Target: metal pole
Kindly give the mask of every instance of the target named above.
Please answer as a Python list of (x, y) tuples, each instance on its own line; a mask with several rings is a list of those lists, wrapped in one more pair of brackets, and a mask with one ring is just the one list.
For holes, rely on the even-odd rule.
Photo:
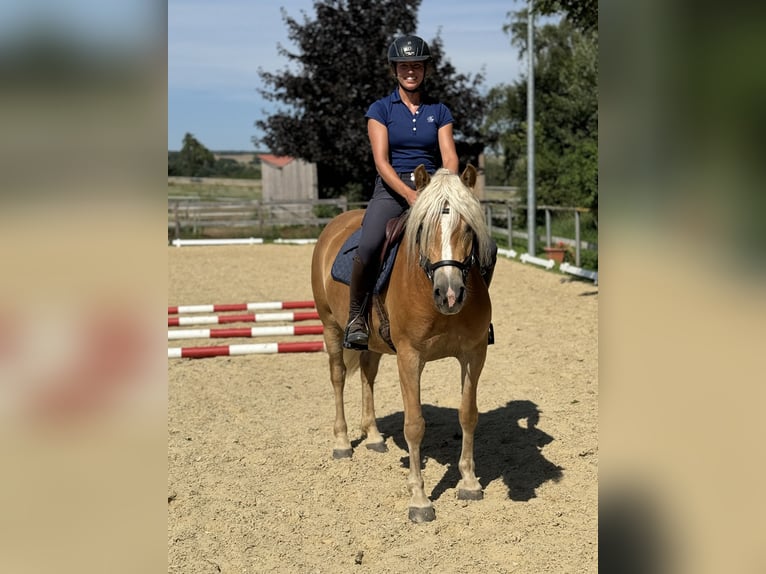
[(575, 252), (575, 264), (578, 268), (581, 264), (581, 246), (580, 223), (580, 212), (575, 208), (575, 243), (576, 247)]
[(528, 68), (527, 97), (527, 135), (528, 143), (527, 180), (527, 212), (528, 234), (528, 253), (534, 256), (536, 252), (535, 240), (536, 200), (534, 170), (534, 51), (533, 32), (534, 24), (532, 0), (527, 0), (528, 15), (527, 44)]

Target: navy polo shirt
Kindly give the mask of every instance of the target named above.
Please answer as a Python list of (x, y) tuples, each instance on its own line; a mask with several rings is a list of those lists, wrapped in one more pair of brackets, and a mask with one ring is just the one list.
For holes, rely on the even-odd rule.
[(389, 143), (389, 160), (395, 171), (401, 173), (414, 171), (418, 165), (424, 164), (428, 172), (432, 173), (441, 166), (438, 142), (438, 130), (443, 126), (454, 122), (451, 112), (444, 104), (424, 97), (418, 110), (413, 114), (401, 99), (398, 88), (388, 96), (374, 102), (369, 108), (365, 117), (379, 122), (387, 127)]

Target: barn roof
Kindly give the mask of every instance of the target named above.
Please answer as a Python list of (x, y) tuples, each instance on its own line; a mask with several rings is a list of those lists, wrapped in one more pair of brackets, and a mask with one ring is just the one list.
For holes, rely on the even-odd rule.
[(294, 158), (290, 156), (279, 156), (271, 154), (259, 154), (259, 158), (264, 162), (274, 167), (281, 168), (288, 164), (294, 160)]

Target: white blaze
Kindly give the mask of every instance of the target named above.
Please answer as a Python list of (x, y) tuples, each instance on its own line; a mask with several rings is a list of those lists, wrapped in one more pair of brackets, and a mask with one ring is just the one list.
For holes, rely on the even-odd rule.
[(442, 233), (441, 237), (442, 247), (442, 260), (452, 260), (451, 241), (452, 230), (450, 226), (450, 218), (449, 214), (442, 214), (441, 219), (441, 229)]
[[(453, 259), (452, 254), (451, 243), (452, 229), (450, 223), (450, 218), (449, 214), (442, 214), (441, 219), (441, 232), (442, 254), (442, 260), (449, 260)], [(454, 306), (456, 299), (456, 295), (450, 283), (448, 287), (446, 295), (449, 308)]]

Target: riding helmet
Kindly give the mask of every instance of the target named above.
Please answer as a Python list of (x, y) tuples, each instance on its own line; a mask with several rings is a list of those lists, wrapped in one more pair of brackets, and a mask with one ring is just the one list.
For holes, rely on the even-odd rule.
[(392, 64), (399, 62), (410, 62), (427, 61), (431, 59), (431, 55), (429, 47), (423, 39), (417, 36), (411, 35), (405, 35), (394, 40), (389, 47), (388, 54), (388, 62)]

